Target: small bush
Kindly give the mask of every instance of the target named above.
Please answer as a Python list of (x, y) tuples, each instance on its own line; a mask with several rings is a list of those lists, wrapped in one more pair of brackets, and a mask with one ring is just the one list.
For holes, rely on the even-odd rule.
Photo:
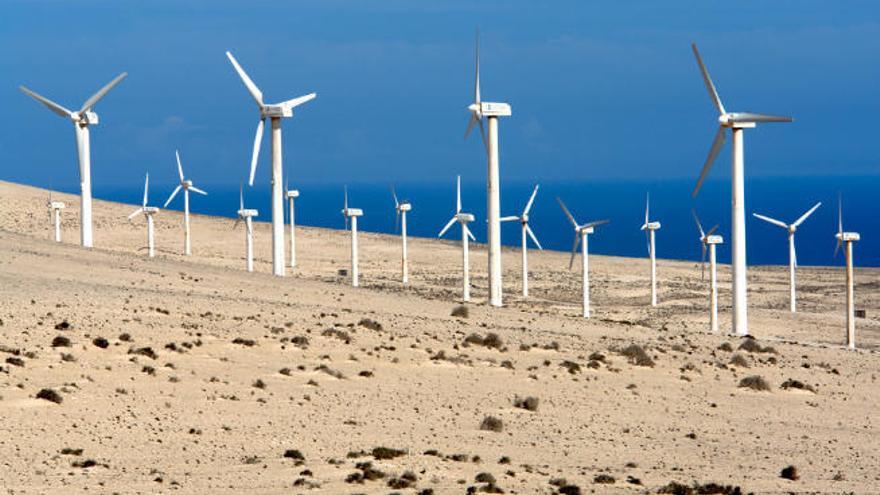
[(371, 455), (377, 460), (387, 460), (406, 455), (407, 451), (404, 450), (385, 447), (376, 447), (371, 451)]
[(800, 381), (792, 379), (789, 379), (782, 383), (783, 384), (779, 387), (785, 390), (795, 389), (808, 391), (813, 393), (817, 393), (816, 389), (812, 386), (804, 383)]
[(718, 346), (718, 350), (721, 350), (726, 352), (730, 352), (734, 351), (732, 345), (728, 342), (723, 342), (722, 344)]
[(64, 336), (59, 335), (52, 339), (51, 345), (53, 348), (58, 347), (71, 347), (71, 343), (70, 339)]
[(560, 366), (564, 368), (571, 374), (576, 374), (581, 372), (581, 367), (578, 363), (566, 360), (562, 362), (561, 361)]
[(738, 353), (732, 355), (729, 363), (731, 365), (743, 368), (749, 368), (750, 364), (748, 360), (742, 355)]
[(96, 337), (92, 342), (95, 346), (100, 348), (102, 349), (106, 349), (109, 345), (109, 344), (108, 340), (102, 337)]
[(454, 307), (451, 313), (451, 316), (461, 318), (469, 318), (469, 307), (462, 305)]
[(771, 387), (765, 379), (760, 376), (756, 375), (752, 375), (744, 378), (739, 382), (738, 387), (742, 388), (746, 388), (757, 391), (770, 391)]
[(39, 391), (36, 395), (36, 399), (37, 398), (49, 401), (58, 404), (62, 404), (63, 400), (62, 396), (57, 392), (52, 389), (44, 388)]
[(791, 465), (783, 469), (780, 474), (780, 477), (788, 480), (795, 481), (799, 479), (799, 476), (796, 467)]
[(503, 423), (501, 419), (491, 416), (485, 416), (480, 425), (480, 430), (496, 432), (503, 432)]
[(234, 338), (231, 343), (241, 345), (248, 347), (252, 347), (256, 345), (256, 343), (253, 339), (249, 339), (238, 337)]
[(619, 353), (627, 358), (630, 364), (646, 367), (653, 367), (655, 364), (653, 360), (645, 351), (642, 347), (636, 344), (632, 344), (627, 347), (619, 351)]
[(741, 344), (738, 349), (743, 350), (747, 352), (754, 353), (767, 353), (776, 354), (777, 352), (773, 347), (760, 345), (754, 338), (745, 338)]
[(155, 360), (159, 356), (155, 352), (151, 347), (144, 347), (140, 348), (129, 350), (129, 354), (140, 355), (148, 357)]
[(305, 459), (303, 455), (299, 450), (295, 449), (287, 449), (283, 454), (283, 458), (292, 459), (295, 461), (304, 461)]
[(615, 484), (615, 478), (607, 474), (603, 473), (595, 476), (593, 482), (597, 484)]
[(364, 318), (359, 321), (358, 325), (374, 331), (383, 331), (383, 325), (377, 321), (373, 320), (369, 318)]
[(539, 403), (539, 398), (530, 396), (525, 398), (515, 397), (514, 402), (514, 406), (518, 408), (524, 409), (532, 412), (537, 411)]

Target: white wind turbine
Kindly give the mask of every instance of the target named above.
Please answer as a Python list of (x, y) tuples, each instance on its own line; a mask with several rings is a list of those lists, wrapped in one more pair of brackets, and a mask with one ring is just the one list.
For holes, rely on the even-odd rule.
[(535, 185), (532, 193), (524, 208), (523, 212), (518, 216), (508, 216), (500, 218), (500, 222), (517, 221), (521, 224), (521, 246), (522, 268), (522, 294), (524, 298), (528, 298), (528, 287), (527, 238), (530, 237), (536, 246), (541, 250), (544, 250), (529, 225), (529, 214), (540, 185)]
[(796, 273), (797, 261), (794, 238), (797, 228), (817, 209), (821, 206), (821, 202), (818, 202), (810, 209), (794, 222), (790, 225), (783, 222), (757, 213), (753, 213), (754, 216), (771, 224), (784, 228), (788, 233), (789, 255), (790, 281), (790, 312), (796, 313)]
[(438, 237), (442, 237), (452, 226), (456, 222), (460, 223), (462, 234), (463, 278), (462, 282), (463, 291), (462, 300), (466, 302), (470, 301), (469, 265), (468, 238), (476, 240), (468, 227), (468, 223), (474, 222), (475, 218), (473, 214), (462, 212), (461, 190), (460, 183), (460, 176), (457, 176), (456, 201), (456, 211), (454, 215), (438, 234)]
[(159, 208), (148, 206), (148, 196), (149, 174), (147, 173), (145, 177), (145, 183), (142, 207), (138, 208), (128, 216), (129, 221), (139, 214), (144, 214), (147, 221), (148, 256), (152, 258), (155, 254), (154, 229), (154, 222), (153, 215), (159, 212)]
[(290, 268), (296, 268), (296, 251), (295, 228), (295, 200), (300, 196), (300, 192), (296, 189), (289, 189), (289, 184), (285, 184), (285, 196), (288, 200), (289, 210), (290, 252)]
[(175, 152), (180, 183), (173, 191), (162, 208), (167, 208), (178, 192), (183, 188), (184, 206), (184, 227), (185, 225), (184, 251), (187, 256), (191, 255), (190, 213), (189, 202), (189, 193), (190, 191), (207, 196), (208, 193), (194, 186), (192, 180), (186, 179), (183, 170), (178, 150)]
[(95, 104), (100, 100), (128, 74), (122, 73), (89, 98), (78, 111), (72, 111), (30, 90), (24, 86), (20, 86), (20, 90), (46, 106), (53, 112), (62, 117), (69, 118), (73, 123), (76, 136), (78, 155), (81, 191), (81, 217), (80, 226), (82, 247), (93, 247), (92, 210), (91, 177), (90, 144), (89, 126), (99, 124), (98, 115), (92, 110)]
[(713, 333), (718, 331), (718, 298), (717, 277), (716, 246), (723, 243), (723, 237), (719, 235), (713, 235), (718, 228), (717, 224), (711, 228), (708, 232), (704, 232), (696, 212), (691, 210), (700, 234), (699, 241), (700, 239), (702, 253), (701, 260), (701, 279), (705, 278), (705, 266), (707, 249), (709, 253), (710, 273), (710, 329)]
[(242, 220), (245, 224), (246, 242), (246, 270), (249, 272), (253, 272), (253, 238), (254, 234), (253, 229), (253, 217), (259, 216), (258, 210), (254, 209), (246, 209), (244, 204), (243, 195), (243, 185), (240, 185), (240, 207), (237, 213), (237, 218), (233, 226), (233, 230)]
[(407, 234), (407, 212), (411, 211), (412, 207), (411, 203), (407, 200), (400, 201), (397, 196), (393, 185), (391, 190), (395, 205), (396, 217), (396, 226), (400, 229), (402, 244), (402, 256), (401, 260), (402, 278), (402, 284), (408, 284), (408, 257)]
[(58, 201), (52, 201), (51, 192), (50, 190), (47, 205), (50, 214), (50, 218), (54, 224), (54, 241), (60, 243), (61, 241), (61, 212), (66, 206), (64, 202)]
[(836, 235), (837, 242), (834, 254), (836, 255), (841, 247), (845, 242), (846, 280), (846, 324), (847, 328), (846, 341), (848, 349), (855, 349), (855, 325), (854, 292), (853, 248), (853, 243), (860, 240), (860, 235), (855, 232), (846, 232), (843, 230), (842, 217), (842, 199), (839, 198), (838, 219), (838, 231)]
[(572, 268), (579, 243), (582, 247), (582, 279), (583, 301), (583, 318), (590, 318), (590, 300), (589, 267), (588, 235), (594, 233), (594, 228), (597, 226), (610, 223), (610, 220), (599, 220), (582, 224), (578, 224), (573, 216), (561, 199), (557, 197), (558, 202), (565, 214), (572, 224), (574, 229), (574, 239), (569, 268)]
[(748, 335), (747, 304), (747, 281), (745, 213), (744, 196), (744, 172), (743, 129), (755, 127), (757, 123), (774, 122), (793, 122), (791, 117), (751, 113), (727, 112), (723, 105), (695, 44), (691, 45), (711, 98), (720, 114), (718, 120), (720, 125), (708, 156), (692, 194), (695, 198), (714, 161), (724, 144), (726, 137), (726, 129), (730, 128), (732, 135), (732, 256), (733, 329), (736, 334), (741, 336)]
[[(471, 115), (465, 134), (466, 138), (475, 126), (479, 124), (481, 137), (488, 157), (487, 196), (487, 211), (489, 294), (489, 304), (497, 307), (502, 305), (502, 276), (501, 253), (500, 218), (499, 150), (498, 141), (498, 117), (511, 116), (511, 106), (506, 103), (500, 103), (482, 102), (480, 92), (480, 65), (479, 32), (477, 32), (476, 43), (476, 62), (474, 100), (467, 108)], [(488, 120), (488, 137), (484, 127), (483, 118)]]
[(353, 287), (359, 287), (358, 251), (358, 228), (357, 230), (358, 217), (363, 216), (363, 210), (356, 208), (349, 208), (348, 203), (347, 186), (344, 189), (344, 207), (341, 212), (345, 218), (346, 228), (348, 230), (350, 220), (351, 240), (351, 279)]
[(656, 271), (655, 233), (655, 232), (661, 228), (661, 224), (659, 221), (651, 223), (649, 211), (650, 201), (649, 193), (646, 197), (646, 202), (645, 219), (644, 224), (639, 228), (646, 232), (648, 253), (650, 258), (651, 270), (651, 306), (657, 306)]
[(263, 94), (241, 67), (231, 53), (227, 51), (227, 56), (258, 106), (260, 114), (260, 120), (257, 127), (252, 156), (249, 180), (249, 186), (253, 184), (262, 138), (264, 123), (267, 117), (271, 119), (272, 143), (272, 245), (273, 273), (278, 276), (284, 276), (285, 272), (284, 239), (284, 200), (282, 186), (283, 175), (282, 162), (281, 129), (281, 118), (292, 117), (294, 108), (315, 98), (316, 94), (312, 93), (276, 104), (266, 104), (263, 100)]

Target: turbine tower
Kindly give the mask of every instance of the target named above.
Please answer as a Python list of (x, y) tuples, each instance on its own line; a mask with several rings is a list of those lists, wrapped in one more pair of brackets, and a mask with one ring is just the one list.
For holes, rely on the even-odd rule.
[(572, 267), (579, 243), (582, 247), (582, 262), (583, 318), (590, 318), (590, 296), (588, 250), (588, 235), (594, 233), (594, 228), (597, 226), (610, 223), (610, 220), (602, 220), (578, 224), (573, 216), (559, 197), (556, 197), (557, 201), (565, 214), (574, 227), (574, 241), (570, 260), (569, 269), (573, 268)]
[(89, 127), (99, 123), (98, 115), (93, 111), (94, 105), (99, 101), (126, 76), (125, 72), (115, 78), (87, 100), (78, 111), (72, 111), (32, 91), (24, 86), (20, 86), (20, 90), (46, 106), (53, 112), (62, 117), (69, 118), (73, 123), (76, 136), (78, 155), (81, 192), (81, 217), (80, 221), (81, 241), (82, 247), (93, 247), (91, 176), (90, 145)]
[(707, 249), (709, 253), (710, 271), (710, 331), (714, 333), (718, 332), (718, 298), (717, 277), (716, 246), (723, 243), (723, 237), (719, 235), (713, 235), (718, 228), (718, 225), (713, 226), (708, 232), (704, 232), (696, 212), (691, 210), (700, 234), (699, 240), (700, 240), (702, 252), (701, 261), (701, 281), (705, 276), (705, 265)]
[(149, 175), (147, 172), (145, 179), (144, 193), (142, 207), (137, 209), (128, 216), (129, 221), (139, 214), (144, 214), (147, 221), (147, 230), (148, 256), (151, 258), (155, 256), (154, 227), (154, 222), (153, 215), (159, 212), (159, 208), (148, 206), (148, 193)]
[(649, 194), (646, 197), (646, 202), (645, 219), (644, 224), (639, 228), (646, 233), (647, 246), (651, 267), (651, 306), (657, 306), (656, 269), (655, 234), (655, 232), (661, 228), (661, 224), (659, 221), (655, 222), (651, 222), (649, 213), (650, 199)]
[(173, 191), (162, 208), (167, 208), (178, 192), (183, 188), (184, 194), (184, 225), (185, 229), (184, 244), (184, 252), (187, 256), (191, 255), (190, 213), (189, 204), (189, 193), (190, 191), (207, 196), (208, 193), (194, 186), (193, 181), (185, 178), (178, 150), (175, 151), (180, 183)]
[(50, 218), (53, 222), (54, 226), (54, 241), (60, 243), (61, 241), (61, 212), (66, 206), (64, 202), (58, 201), (53, 201), (51, 197), (51, 191), (50, 191), (47, 205), (50, 214)]
[(363, 210), (356, 208), (349, 208), (348, 203), (347, 186), (344, 189), (344, 207), (341, 211), (345, 219), (346, 229), (348, 229), (350, 220), (351, 238), (351, 281), (353, 287), (359, 287), (358, 249), (358, 231), (357, 227), (358, 217), (363, 216)]
[(469, 263), (468, 239), (476, 240), (467, 225), (475, 220), (474, 214), (462, 212), (462, 207), (460, 181), (460, 176), (457, 176), (456, 201), (456, 212), (439, 233), (437, 237), (442, 237), (457, 221), (461, 227), (463, 270), (462, 286), (463, 290), (462, 300), (465, 302), (470, 302)]
[(500, 222), (517, 221), (521, 223), (521, 242), (522, 272), (522, 294), (524, 298), (528, 298), (528, 270), (527, 253), (528, 249), (527, 242), (528, 236), (540, 250), (544, 250), (529, 225), (529, 214), (540, 185), (535, 185), (532, 193), (524, 208), (523, 212), (518, 216), (508, 216), (500, 218)]
[(401, 261), (402, 279), (402, 284), (408, 284), (408, 260), (407, 237), (407, 212), (411, 211), (412, 207), (411, 203), (407, 200), (400, 201), (397, 196), (393, 184), (391, 190), (395, 205), (396, 215), (396, 228), (400, 229), (402, 244), (402, 257)]
[(836, 248), (834, 253), (836, 257), (841, 246), (845, 243), (846, 279), (846, 344), (849, 349), (855, 349), (855, 325), (854, 302), (854, 282), (853, 259), (853, 243), (860, 240), (860, 235), (855, 232), (846, 232), (843, 230), (842, 217), (842, 200), (839, 199), (838, 217), (839, 215), (838, 231), (835, 236), (837, 240)]
[(287, 198), (289, 206), (289, 220), (290, 242), (290, 265), (291, 269), (296, 268), (296, 251), (295, 228), (295, 200), (299, 197), (300, 193), (297, 189), (290, 190), (287, 183), (285, 186), (285, 197)]
[[(471, 115), (465, 134), (465, 138), (469, 135), (473, 128), (478, 124), (480, 128), (480, 133), (487, 155), (487, 165), (488, 261), (489, 285), (489, 303), (493, 306), (499, 307), (503, 305), (502, 296), (502, 270), (500, 226), (500, 194), (498, 128), (498, 117), (511, 116), (511, 106), (506, 103), (500, 103), (482, 102), (480, 92), (480, 65), (479, 32), (477, 32), (476, 43), (476, 62), (474, 100), (467, 108)], [(484, 117), (488, 122), (488, 137), (483, 122)]]
[(791, 224), (787, 224), (781, 221), (756, 213), (752, 214), (757, 218), (763, 220), (769, 223), (786, 229), (788, 233), (789, 257), (790, 279), (790, 312), (796, 313), (796, 273), (797, 261), (794, 236), (797, 229), (813, 212), (821, 206), (821, 202), (818, 202), (810, 209), (794, 222)]
[(226, 54), (232, 64), (259, 108), (260, 117), (255, 136), (249, 180), (249, 186), (253, 185), (263, 132), (265, 119), (269, 117), (271, 121), (272, 141), (272, 249), (273, 273), (277, 276), (285, 276), (284, 235), (283, 181), (281, 132), (281, 118), (288, 118), (293, 116), (293, 108), (298, 106), (315, 98), (316, 94), (312, 93), (276, 104), (266, 104), (263, 100), (263, 94), (238, 63), (231, 53), (227, 50)]
[(240, 185), (240, 207), (237, 213), (237, 218), (233, 226), (233, 230), (242, 221), (244, 221), (246, 227), (245, 231), (246, 235), (246, 270), (253, 273), (253, 223), (252, 218), (258, 216), (258, 210), (254, 209), (246, 209), (244, 205), (243, 196), (243, 185)]

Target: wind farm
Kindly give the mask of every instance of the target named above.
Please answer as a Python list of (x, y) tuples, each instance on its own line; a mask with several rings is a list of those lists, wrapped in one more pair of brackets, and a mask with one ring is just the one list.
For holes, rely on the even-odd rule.
[[(178, 4), (131, 13), (118, 6), (12, 4), (0, 39), (17, 48), (0, 56), (10, 118), (0, 123), (0, 297), (0, 427), (5, 455), (0, 480), (10, 493), (510, 493), (585, 494), (873, 493), (877, 486), (876, 376), (880, 373), (880, 237), (872, 204), (880, 180), (869, 118), (877, 97), (870, 29), (830, 7), (738, 4), (720, 24), (717, 7), (700, 4), (681, 12), (642, 11), (636, 20), (626, 5), (504, 6), (402, 4), (276, 5), (268, 12), (220, 1), (197, 15)], [(75, 124), (76, 157), (68, 131), (33, 110), (33, 99)], [(73, 111), (58, 104), (92, 93), (94, 80), (127, 69)], [(717, 123), (708, 156), (703, 146), (709, 109)], [(782, 115), (730, 110), (733, 102), (774, 110)], [(254, 115), (240, 84), (258, 107), (258, 129), (243, 127)], [(272, 150), (260, 153), (267, 119)], [(107, 124), (91, 136), (99, 106)], [(859, 6), (860, 22), (871, 22), (873, 9)], [(268, 104), (264, 95), (304, 95)]]

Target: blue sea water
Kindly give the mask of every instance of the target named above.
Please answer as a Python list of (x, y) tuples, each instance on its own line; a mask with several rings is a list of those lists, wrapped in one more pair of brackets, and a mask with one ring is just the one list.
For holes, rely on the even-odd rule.
[[(690, 195), (694, 180), (675, 179), (662, 181), (610, 180), (542, 183), (529, 222), (545, 249), (570, 250), (574, 232), (554, 198), (561, 197), (580, 222), (608, 218), (612, 223), (598, 228), (590, 243), (591, 253), (643, 257), (647, 254), (645, 235), (638, 229), (644, 220), (645, 194), (651, 193), (651, 220), (663, 223), (656, 240), (658, 258), (699, 260), (701, 251), (691, 209), (696, 208), (706, 229), (718, 223), (725, 242), (718, 252), (720, 262), (730, 262), (730, 180), (708, 180), (696, 201)], [(779, 265), (788, 263), (786, 230), (751, 217), (756, 212), (790, 223), (820, 200), (823, 205), (797, 230), (796, 239), (799, 265), (842, 265), (843, 255), (834, 256), (838, 194), (843, 196), (844, 230), (860, 232), (862, 240), (854, 246), (856, 266), (880, 267), (880, 227), (878, 201), (880, 194), (880, 176), (865, 177), (780, 177), (748, 179), (746, 183), (747, 255), (749, 265)], [(409, 235), (434, 237), (455, 211), (455, 182), (451, 180), (443, 183), (396, 183), (398, 195), (411, 201), (414, 209), (408, 216)], [(342, 229), (343, 184), (297, 184), (301, 196), (297, 203), (297, 224)], [(389, 182), (352, 184), (348, 185), (350, 206), (365, 210), (358, 226), (365, 231), (395, 233), (395, 217)], [(206, 197), (194, 195), (191, 202), (192, 212), (233, 217), (238, 207), (238, 185), (219, 186), (205, 187), (211, 194)], [(462, 184), (464, 210), (476, 214), (477, 220), (471, 227), (479, 242), (486, 242), (485, 182), (471, 181)], [(512, 182), (502, 184), (502, 215), (520, 214), (534, 184)], [(246, 206), (260, 210), (259, 220), (270, 221), (270, 188), (267, 183), (245, 188)], [(142, 185), (123, 188), (96, 187), (95, 194), (98, 198), (139, 204), (142, 198)], [(151, 204), (161, 206), (175, 184), (151, 184)], [(520, 232), (516, 223), (503, 224), (502, 242), (507, 245), (518, 245)], [(177, 198), (170, 208), (182, 209), (182, 200)], [(446, 235), (455, 239), (459, 232), (454, 229)]]

